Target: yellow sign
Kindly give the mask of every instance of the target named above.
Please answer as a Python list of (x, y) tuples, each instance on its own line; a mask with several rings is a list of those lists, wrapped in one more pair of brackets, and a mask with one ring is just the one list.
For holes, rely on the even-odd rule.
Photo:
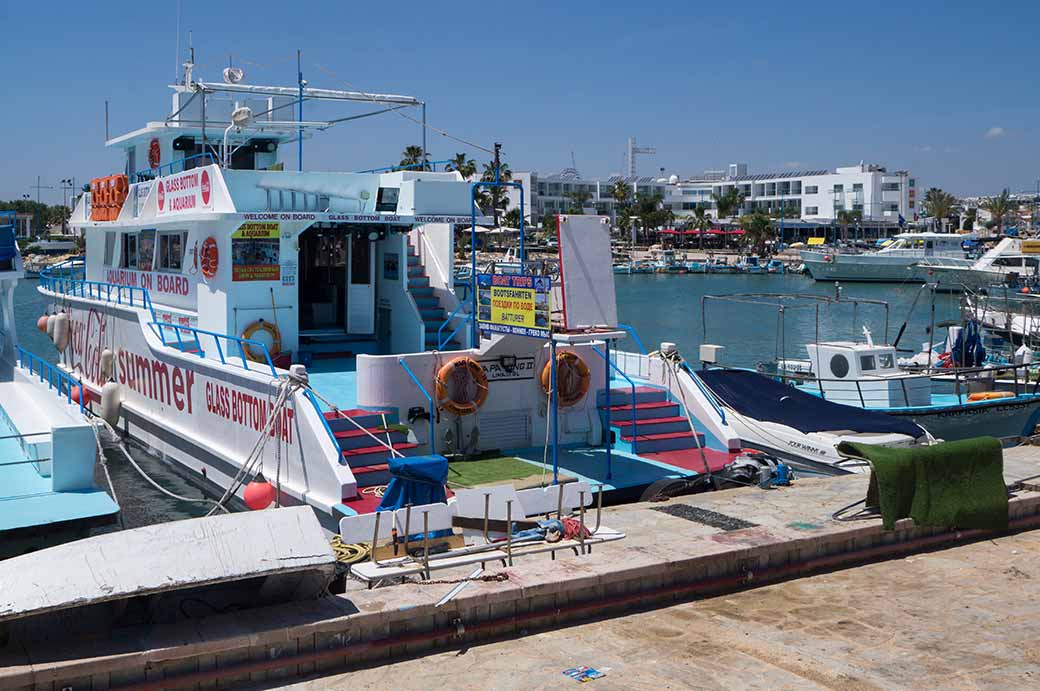
[(245, 222), (232, 234), (232, 239), (278, 239), (280, 232), (280, 224), (277, 222)]
[(549, 277), (524, 275), (504, 275), (478, 274), (478, 320), (484, 330), (543, 338), (548, 337), (551, 317), (550, 302), (551, 283)]
[(1024, 254), (1040, 254), (1040, 240), (1022, 240), (1021, 245), (1021, 252)]
[(825, 244), (826, 238), (824, 237), (809, 237), (808, 240), (808, 246), (820, 246)]

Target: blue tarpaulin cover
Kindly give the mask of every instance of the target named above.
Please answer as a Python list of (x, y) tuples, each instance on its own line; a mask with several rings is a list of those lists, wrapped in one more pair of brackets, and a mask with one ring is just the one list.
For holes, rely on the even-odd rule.
[(448, 462), (445, 457), (437, 455), (389, 458), (388, 469), (392, 477), (388, 484), (378, 510), (395, 510), (410, 504), (414, 506), (446, 501), (445, 487), (448, 471)]
[(697, 376), (726, 404), (742, 415), (758, 420), (779, 423), (806, 433), (824, 431), (850, 430), (856, 432), (887, 433), (904, 434), (916, 439), (924, 434), (924, 430), (911, 421), (877, 412), (831, 402), (773, 379), (745, 370), (710, 369), (697, 371)]

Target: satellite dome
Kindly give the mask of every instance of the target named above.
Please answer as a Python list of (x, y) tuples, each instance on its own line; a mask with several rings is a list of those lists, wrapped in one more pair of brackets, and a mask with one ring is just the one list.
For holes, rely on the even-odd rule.
[(669, 184), (676, 185), (679, 181), (679, 179), (677, 175), (674, 174), (669, 177)]

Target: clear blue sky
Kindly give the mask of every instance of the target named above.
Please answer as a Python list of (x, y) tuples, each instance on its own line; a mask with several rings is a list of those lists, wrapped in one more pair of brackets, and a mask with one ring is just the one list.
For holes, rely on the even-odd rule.
[[(657, 147), (658, 155), (641, 159), (640, 173), (692, 174), (733, 161), (747, 161), (752, 171), (835, 167), (865, 161), (911, 170), (924, 186), (940, 186), (961, 195), (1036, 188), (1040, 99), (1035, 69), (1040, 2), (915, 2), (909, 3), (759, 2), (464, 2), (224, 1), (182, 0), (181, 44), (192, 29), (201, 78), (216, 80), (230, 53), (252, 83), (293, 84), (296, 48), (302, 48), (304, 74), (312, 85), (404, 93), (428, 100), (429, 123), (485, 145), (499, 139), (511, 168), (551, 173), (569, 165), (572, 151), (584, 176), (605, 176), (621, 170), (627, 136)], [(20, 198), (41, 175), (45, 186), (72, 175), (81, 180), (118, 171), (119, 156), (103, 148), (105, 98), (110, 101), (112, 135), (128, 131), (168, 113), (175, 58), (177, 0), (158, 2), (0, 2), (0, 25), (5, 27), (0, 63), (5, 85), (0, 117), (4, 164), (0, 169), (0, 198)], [(405, 145), (418, 142), (417, 126), (393, 115), (358, 122), (306, 143), (305, 167), (352, 170), (394, 163)], [(428, 148), (437, 160), (467, 149), (431, 134)], [(61, 190), (44, 190), (44, 201), (61, 201)]]

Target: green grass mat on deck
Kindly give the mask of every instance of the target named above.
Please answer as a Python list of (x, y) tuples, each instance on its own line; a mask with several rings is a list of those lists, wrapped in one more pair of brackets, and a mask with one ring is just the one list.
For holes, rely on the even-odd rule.
[[(473, 487), (493, 483), (522, 479), (541, 474), (541, 468), (513, 457), (498, 456), (484, 459), (451, 461), (449, 464), (448, 481), (449, 486)], [(548, 472), (551, 480), (551, 468)]]

